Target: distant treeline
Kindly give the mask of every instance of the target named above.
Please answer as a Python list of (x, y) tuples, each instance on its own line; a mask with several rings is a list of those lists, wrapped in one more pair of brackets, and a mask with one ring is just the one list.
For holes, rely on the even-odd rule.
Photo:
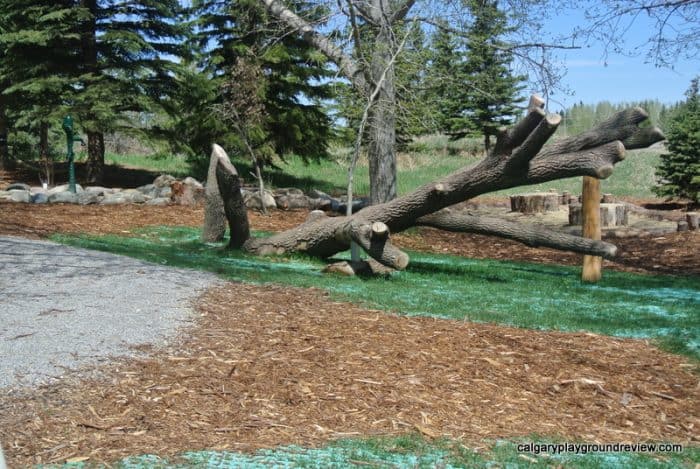
[(646, 110), (649, 114), (651, 123), (665, 131), (668, 129), (669, 120), (673, 113), (681, 103), (668, 104), (655, 100), (642, 100), (644, 101), (630, 102), (612, 103), (608, 101), (603, 101), (596, 104), (585, 104), (580, 102), (567, 109), (558, 112), (563, 119), (560, 129), (561, 134), (571, 135), (580, 133), (589, 129), (595, 124), (606, 119), (615, 113), (623, 109), (638, 106)]

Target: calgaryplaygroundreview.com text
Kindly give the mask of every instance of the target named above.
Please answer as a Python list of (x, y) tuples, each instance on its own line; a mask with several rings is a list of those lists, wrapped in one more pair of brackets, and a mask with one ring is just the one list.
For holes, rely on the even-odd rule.
[(550, 454), (573, 453), (577, 454), (598, 453), (619, 453), (623, 452), (642, 453), (683, 453), (683, 448), (682, 444), (662, 443), (623, 443), (601, 444), (571, 443), (522, 443), (517, 446), (517, 452), (525, 452), (538, 455), (543, 453)]

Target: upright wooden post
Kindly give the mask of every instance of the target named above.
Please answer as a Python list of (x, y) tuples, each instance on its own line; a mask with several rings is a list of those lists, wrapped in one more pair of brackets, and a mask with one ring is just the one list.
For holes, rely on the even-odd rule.
[[(582, 199), (582, 236), (588, 238), (596, 240), (601, 240), (600, 203), (600, 180), (596, 178), (588, 176), (583, 176)], [(602, 273), (602, 257), (596, 256), (584, 255), (582, 274), (582, 281), (594, 283), (600, 280)]]

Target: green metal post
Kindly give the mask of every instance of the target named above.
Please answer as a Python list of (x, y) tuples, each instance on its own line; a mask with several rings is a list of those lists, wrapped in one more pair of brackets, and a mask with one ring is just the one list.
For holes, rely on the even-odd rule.
[(75, 142), (72, 117), (69, 115), (63, 119), (63, 129), (66, 134), (67, 146), (67, 155), (69, 166), (69, 191), (73, 193), (77, 193), (74, 161), (73, 143)]

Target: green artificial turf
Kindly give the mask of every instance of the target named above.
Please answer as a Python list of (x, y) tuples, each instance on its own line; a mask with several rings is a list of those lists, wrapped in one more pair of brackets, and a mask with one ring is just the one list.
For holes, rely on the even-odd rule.
[[(318, 448), (305, 448), (297, 446), (289, 446), (260, 450), (252, 454), (224, 451), (197, 451), (187, 452), (170, 460), (151, 455), (129, 457), (113, 465), (117, 468), (126, 469), (159, 468), (211, 468), (226, 469), (241, 468), (252, 469), (275, 468), (350, 468), (369, 467), (392, 468), (499, 468), (544, 468), (561, 467), (587, 469), (613, 469), (624, 468), (645, 469), (668, 468), (693, 468), (700, 460), (700, 448), (686, 448), (680, 453), (589, 452), (585, 454), (544, 452), (535, 453), (518, 451), (518, 444), (536, 443), (541, 444), (572, 443), (538, 438), (513, 441), (498, 441), (477, 449), (468, 448), (452, 440), (444, 439), (429, 441), (415, 433), (401, 436), (339, 440)], [(64, 468), (84, 468), (86, 463), (65, 464)]]
[(408, 315), (426, 315), (480, 322), (490, 322), (528, 328), (570, 331), (586, 331), (622, 337), (654, 338), (666, 349), (700, 359), (700, 277), (650, 276), (608, 271), (597, 285), (581, 284), (579, 268), (546, 265), (470, 259), (437, 254), (411, 253), (411, 262), (407, 270), (385, 278), (346, 277), (321, 273), (322, 261), (302, 256), (263, 258), (224, 249), (222, 245), (203, 244), (199, 240), (199, 229), (156, 227), (139, 231), (135, 237), (59, 235), (55, 239), (66, 244), (122, 254), (161, 264), (211, 271), (229, 279), (255, 283), (273, 283), (304, 287), (317, 287), (331, 292), (335, 298), (359, 303), (370, 307)]

